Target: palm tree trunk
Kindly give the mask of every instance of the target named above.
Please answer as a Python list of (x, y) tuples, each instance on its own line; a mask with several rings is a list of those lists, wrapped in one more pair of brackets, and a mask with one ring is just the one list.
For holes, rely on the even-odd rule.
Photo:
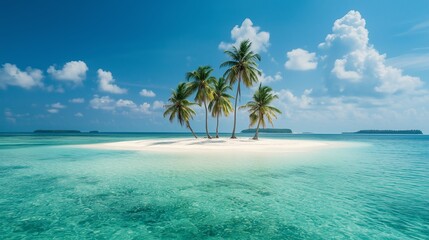
[(220, 115), (218, 112), (217, 117), (216, 132), (216, 138), (219, 138), (218, 130), (219, 124), (219, 115)]
[(261, 119), (259, 119), (258, 124), (256, 129), (255, 134), (253, 138), (253, 140), (258, 140), (258, 134), (260, 125)]
[(234, 139), (236, 139), (235, 130), (236, 132), (236, 117), (237, 107), (237, 103), (239, 95), (240, 90), (241, 76), (239, 76), (239, 80), (238, 83), (236, 96), (235, 100), (234, 115), (234, 123), (233, 127), (232, 134), (231, 138)]
[(204, 101), (205, 113), (205, 124), (206, 132), (208, 139), (211, 139), (212, 138), (209, 133), (208, 128), (208, 111), (206, 101)]
[(188, 121), (186, 123), (188, 128), (196, 139), (198, 138), (191, 127)]

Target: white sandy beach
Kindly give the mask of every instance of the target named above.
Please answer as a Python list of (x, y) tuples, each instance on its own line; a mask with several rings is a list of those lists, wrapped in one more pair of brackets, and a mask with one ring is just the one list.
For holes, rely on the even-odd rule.
[(239, 139), (232, 139), (226, 138), (212, 139), (198, 138), (200, 139), (184, 138), (173, 138), (169, 139), (141, 140), (94, 144), (80, 145), (76, 147), (95, 149), (118, 150), (144, 151), (149, 152), (177, 153), (212, 152), (217, 154), (237, 152), (254, 153), (276, 153), (299, 152), (310, 151), (325, 148), (335, 148), (339, 147), (350, 146), (352, 143), (328, 141), (302, 140), (267, 139), (255, 140), (243, 138)]

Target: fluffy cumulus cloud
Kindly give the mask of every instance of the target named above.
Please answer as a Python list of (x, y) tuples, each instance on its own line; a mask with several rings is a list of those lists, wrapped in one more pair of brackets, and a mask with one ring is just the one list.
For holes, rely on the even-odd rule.
[(151, 105), (150, 104), (145, 102), (139, 105), (134, 102), (131, 100), (125, 99), (121, 99), (117, 100), (113, 99), (108, 96), (103, 96), (101, 97), (97, 95), (95, 95), (90, 101), (90, 106), (94, 109), (98, 109), (110, 111), (115, 112), (126, 113), (138, 113), (149, 114), (151, 113), (150, 109)]
[(52, 108), (61, 109), (65, 108), (66, 106), (58, 102), (50, 105)]
[(47, 112), (52, 113), (57, 113), (62, 109), (66, 108), (67, 107), (59, 102), (56, 103), (50, 104), (51, 105), (46, 105), (47, 109)]
[(287, 52), (287, 57), (288, 59), (285, 64), (285, 68), (291, 70), (304, 71), (316, 69), (317, 67), (318, 61), (317, 63), (316, 53), (311, 53), (303, 49), (299, 48)]
[[(318, 69), (317, 73), (321, 73), (324, 80), (321, 88), (307, 89), (300, 93), (289, 89), (283, 89), (277, 92), (279, 100), (276, 104), (285, 113), (280, 116), (279, 123), (283, 121), (290, 127), (297, 130), (323, 132), (342, 131), (352, 131), (368, 128), (388, 128), (395, 129), (399, 127), (404, 128), (427, 128), (426, 121), (429, 117), (429, 111), (427, 90), (422, 87), (423, 83), (419, 77), (407, 75), (401, 68), (408, 62), (401, 59), (386, 60), (386, 55), (380, 53), (370, 42), (365, 20), (358, 11), (350, 11), (344, 16), (335, 21), (331, 32), (319, 46), (317, 54), (312, 55), (304, 50), (296, 51), (297, 49), (288, 52), (288, 59), (289, 65), (285, 64), (286, 68), (292, 69), (292, 61), (294, 57), (301, 55), (307, 55), (307, 60), (312, 58), (313, 67)], [(422, 64), (423, 60), (419, 59), (418, 66)], [(318, 121), (315, 126), (314, 118)]]
[(115, 108), (115, 100), (110, 98), (109, 96), (104, 96), (100, 97), (97, 95), (95, 95), (90, 101), (90, 105), (93, 109), (110, 110), (114, 110)]
[(266, 84), (273, 82), (279, 81), (282, 80), (282, 76), (280, 72), (278, 72), (274, 75), (266, 75), (263, 71), (260, 77), (259, 75), (259, 83)]
[(151, 113), (150, 109), (151, 105), (148, 103), (145, 102), (139, 106), (139, 111), (146, 114), (150, 114)]
[(306, 109), (310, 108), (310, 107), (313, 102), (313, 98), (310, 96), (312, 92), (312, 89), (305, 89), (302, 95), (301, 96), (297, 96), (293, 94), (291, 90), (285, 89), (283, 89), (276, 93), (281, 101), (285, 103), (287, 106), (292, 107), (297, 107), (302, 109)]
[(386, 55), (378, 52), (369, 42), (369, 34), (366, 28), (366, 22), (358, 11), (352, 10), (343, 17), (335, 21), (332, 29), (332, 33), (327, 35), (324, 42), (319, 44), (319, 48), (326, 53), (326, 63), (330, 70), (328, 88), (330, 91), (337, 92), (344, 94), (376, 93), (381, 94), (392, 94), (404, 92), (411, 92), (419, 88), (423, 84), (420, 78), (411, 76), (404, 74), (402, 70), (396, 67), (390, 66), (386, 63)]
[(368, 30), (366, 28), (366, 22), (358, 11), (352, 10), (345, 15), (341, 18), (336, 20), (332, 28), (332, 33), (327, 35), (324, 42), (320, 43), (319, 47), (323, 48), (327, 48), (331, 47), (338, 42), (348, 48), (346, 51), (357, 49), (363, 49), (367, 47), (369, 42), (368, 34)]
[(153, 110), (162, 109), (163, 109), (165, 104), (163, 101), (159, 101), (157, 100), (153, 102), (153, 107), (152, 105)]
[(156, 95), (152, 90), (142, 89), (139, 94), (144, 97), (155, 97)]
[(75, 117), (79, 117), (79, 118), (84, 116), (82, 113), (78, 112), (74, 114)]
[(50, 66), (47, 71), (52, 77), (53, 78), (60, 81), (67, 81), (71, 82), (75, 84), (81, 84), (82, 82), (86, 77), (86, 73), (88, 70), (88, 68), (85, 62), (81, 61), (70, 61), (65, 64), (62, 68), (57, 70), (54, 66)]
[(231, 38), (236, 42), (232, 43), (228, 43), (222, 42), (219, 45), (219, 49), (224, 50), (230, 49), (233, 45), (234, 46), (238, 47), (241, 42), (245, 40), (250, 40), (252, 43), (252, 50), (257, 53), (264, 52), (268, 49), (270, 36), (269, 32), (260, 31), (260, 27), (254, 26), (252, 21), (248, 17), (242, 22), (241, 26), (236, 25), (231, 31)]
[(37, 69), (33, 69), (29, 67), (24, 71), (21, 71), (15, 64), (5, 63), (0, 69), (0, 89), (4, 89), (8, 86), (15, 86), (20, 87), (26, 89), (30, 89), (34, 87), (43, 87), (42, 78), (43, 80), (43, 74), (41, 70)]
[(139, 105), (138, 105), (131, 100), (128, 100), (120, 99), (115, 102), (115, 109), (120, 110), (130, 111), (136, 113), (150, 114), (151, 113), (150, 109), (151, 105), (150, 104), (145, 102)]
[(133, 101), (129, 100), (126, 100), (120, 99), (116, 102), (116, 106), (118, 107), (127, 108), (136, 108), (137, 106)]
[(125, 89), (121, 88), (115, 84), (115, 80), (113, 77), (111, 72), (102, 70), (103, 69), (98, 69), (97, 74), (98, 74), (99, 88), (101, 91), (116, 94), (123, 94), (127, 92), (127, 89)]

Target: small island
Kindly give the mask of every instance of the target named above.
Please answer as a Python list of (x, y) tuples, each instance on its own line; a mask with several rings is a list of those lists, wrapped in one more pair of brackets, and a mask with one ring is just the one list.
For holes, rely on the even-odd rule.
[(424, 133), (420, 130), (360, 130), (356, 132), (343, 132), (343, 134), (422, 134)]
[[(264, 129), (259, 129), (259, 132), (262, 133), (286, 133), (291, 134), (292, 132), (292, 130), (291, 129), (283, 128), (268, 128)], [(255, 133), (256, 131), (256, 129), (252, 128), (250, 129), (246, 129), (241, 131), (241, 133)]]

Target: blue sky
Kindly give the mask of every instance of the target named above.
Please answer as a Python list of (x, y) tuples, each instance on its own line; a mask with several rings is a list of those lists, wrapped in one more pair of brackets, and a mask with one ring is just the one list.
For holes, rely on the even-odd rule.
[[(286, 127), (298, 132), (306, 131), (327, 133), (368, 129), (420, 129), (429, 133), (429, 4), (425, 1), (361, 1), (331, 1), (271, 1), (267, 3), (260, 1), (179, 1), (170, 3), (147, 1), (2, 1), (0, 12), (0, 131), (32, 131), (36, 129), (69, 129), (111, 131), (187, 131), (176, 124), (171, 124), (162, 117), (162, 106), (177, 83), (184, 80), (185, 73), (203, 65), (212, 65), (215, 76), (222, 76), (224, 69), (219, 69), (219, 64), (227, 59), (223, 51), (243, 39), (250, 39), (262, 58), (260, 65), (263, 75), (259, 81), (272, 87), (280, 97), (275, 104), (284, 112), (275, 123), (275, 127)], [(196, 131), (204, 131), (203, 108), (196, 107), (197, 115), (191, 123)], [(239, 112), (238, 129), (248, 128), (248, 119), (246, 113)], [(232, 118), (221, 119), (220, 131), (231, 132)], [(253, 88), (243, 92), (241, 104), (249, 101)], [(214, 131), (215, 121), (210, 118), (210, 128)]]

